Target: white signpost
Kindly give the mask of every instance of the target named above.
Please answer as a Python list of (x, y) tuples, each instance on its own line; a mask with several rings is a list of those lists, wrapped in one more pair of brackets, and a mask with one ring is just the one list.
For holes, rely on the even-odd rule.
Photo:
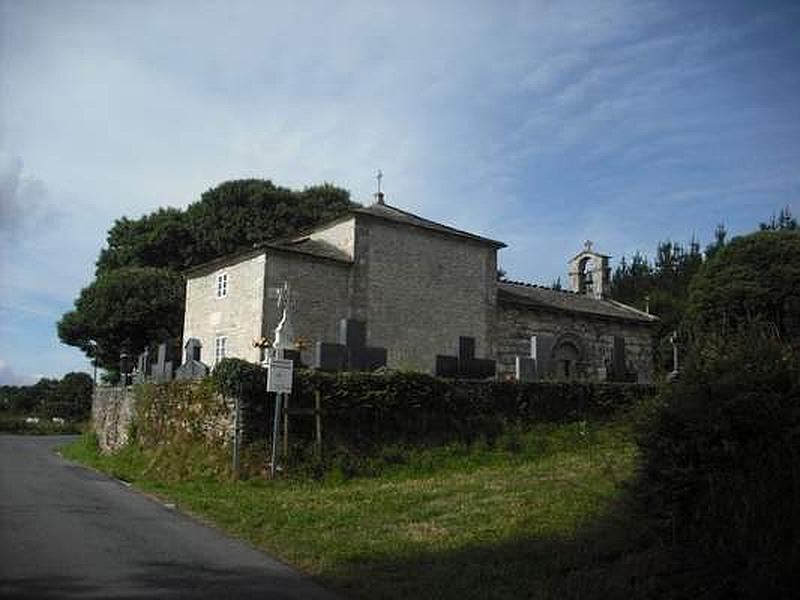
[[(283, 350), (292, 349), (294, 344), (294, 337), (291, 319), (291, 309), (293, 304), (288, 284), (285, 283), (283, 288), (278, 295), (278, 306), (282, 311), (282, 317), (275, 330), (274, 341), (268, 357), (264, 363), (268, 370), (267, 381), (267, 392), (276, 392), (276, 400), (273, 427), (271, 462), (271, 471), (273, 478), (277, 469), (277, 443), (279, 435), (279, 425), (283, 410), (283, 406), (288, 405), (288, 396), (292, 391), (293, 368), (293, 360), (283, 358)], [(284, 427), (284, 448), (286, 448), (288, 431), (288, 420)]]
[(268, 372), (267, 379), (267, 391), (272, 392), (289, 394), (292, 390), (293, 370), (293, 361), (288, 359), (276, 358), (272, 357), (267, 359), (266, 364)]

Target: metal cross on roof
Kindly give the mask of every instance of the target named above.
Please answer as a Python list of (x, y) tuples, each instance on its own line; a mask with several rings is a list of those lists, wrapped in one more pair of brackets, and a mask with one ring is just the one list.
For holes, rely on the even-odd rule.
[(376, 176), (377, 182), (377, 191), (379, 195), (382, 191), (381, 186), (383, 176), (384, 176), (383, 172), (379, 169)]

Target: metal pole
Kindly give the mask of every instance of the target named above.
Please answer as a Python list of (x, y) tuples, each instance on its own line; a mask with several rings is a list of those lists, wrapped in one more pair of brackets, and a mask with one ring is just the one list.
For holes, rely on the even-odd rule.
[(283, 410), (283, 451), (284, 461), (288, 456), (288, 448), (289, 426), (289, 416), (288, 412), (290, 395), (286, 394), (285, 396)]
[(321, 419), (321, 394), (318, 389), (315, 393), (315, 414), (316, 436), (316, 441), (318, 449), (321, 455), (322, 442)]
[(277, 392), (276, 396), (274, 417), (273, 424), (272, 448), (271, 453), (271, 475), (274, 479), (276, 471), (277, 447), (280, 428), (282, 394)]
[(241, 421), (240, 400), (237, 396), (235, 399), (234, 424), (234, 437), (233, 460), (233, 470), (235, 479), (239, 479), (240, 475), (240, 455), (241, 433)]

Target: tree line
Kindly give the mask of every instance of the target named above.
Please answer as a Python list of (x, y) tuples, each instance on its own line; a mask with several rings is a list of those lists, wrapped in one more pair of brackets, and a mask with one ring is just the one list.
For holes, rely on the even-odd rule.
[(59, 338), (64, 343), (78, 348), (106, 372), (103, 376), (114, 382), (118, 378), (120, 353), (139, 354), (147, 345), (180, 338), (182, 333), (185, 289), (182, 271), (213, 259), (250, 248), (262, 241), (290, 236), (317, 223), (335, 218), (354, 206), (348, 191), (329, 184), (308, 187), (299, 191), (277, 186), (268, 180), (246, 179), (225, 182), (203, 193), (200, 199), (184, 209), (162, 208), (136, 219), (125, 217), (117, 219), (107, 235), (107, 245), (101, 251), (97, 260), (94, 280), (80, 292), (73, 309), (64, 314), (57, 325)]
[[(786, 309), (772, 306), (786, 292), (779, 292), (777, 287), (786, 284), (792, 268), (785, 264), (789, 256), (785, 241), (758, 234), (730, 240), (724, 224), (719, 224), (714, 233), (714, 239), (703, 248), (694, 236), (686, 245), (669, 240), (658, 243), (653, 261), (639, 251), (628, 257), (623, 256), (611, 276), (611, 298), (660, 317), (656, 329), (655, 359), (657, 368), (663, 372), (672, 369), (672, 351), (670, 339), (674, 332), (684, 339), (691, 334), (689, 313), (694, 314), (704, 307), (710, 310), (727, 311), (729, 315), (737, 314), (735, 310), (731, 312), (730, 303), (739, 297), (738, 304), (751, 313), (762, 312), (780, 326), (785, 319)], [(798, 231), (798, 224), (788, 207), (759, 225), (759, 232)], [(754, 260), (758, 262), (751, 268), (745, 267)], [(770, 260), (776, 261), (768, 265), (761, 264)]]
[(12, 414), (46, 417), (58, 417), (74, 422), (84, 421), (88, 419), (91, 411), (93, 384), (92, 376), (81, 372), (69, 372), (60, 379), (42, 378), (35, 385), (24, 386), (0, 385), (0, 410)]

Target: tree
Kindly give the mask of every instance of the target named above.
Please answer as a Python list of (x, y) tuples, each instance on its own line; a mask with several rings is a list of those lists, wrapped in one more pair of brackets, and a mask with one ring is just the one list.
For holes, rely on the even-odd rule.
[(89, 417), (91, 411), (92, 397), (94, 386), (92, 377), (82, 372), (69, 372), (59, 382), (56, 394), (61, 413), (53, 415), (69, 418), (74, 421), (81, 421)]
[(107, 235), (107, 247), (102, 249), (96, 264), (97, 276), (122, 267), (160, 267), (176, 270), (182, 270), (194, 264), (194, 255), (195, 239), (182, 210), (171, 208), (163, 208), (135, 220), (124, 217), (117, 219)]
[(788, 206), (781, 210), (777, 219), (773, 213), (770, 221), (760, 223), (760, 230), (764, 231), (773, 230), (798, 230), (798, 225), (796, 220), (792, 215), (789, 207)]
[(185, 214), (188, 226), (194, 236), (195, 244), (191, 260), (194, 265), (222, 256), (267, 240), (288, 236), (322, 221), (335, 218), (354, 206), (347, 191), (328, 184), (310, 187), (300, 192), (276, 186), (270, 181), (250, 179), (226, 182), (205, 192), (199, 201), (189, 206)]
[(726, 245), (727, 230), (726, 227), (720, 223), (715, 230), (715, 237), (714, 241), (706, 246), (705, 255), (706, 260), (710, 259), (718, 251)]
[(686, 318), (696, 334), (728, 331), (757, 320), (764, 320), (773, 324), (781, 335), (796, 342), (800, 339), (800, 270), (800, 231), (788, 229), (766, 230), (734, 239), (707, 261), (691, 285)]
[(75, 304), (75, 309), (65, 314), (58, 324), (58, 335), (62, 342), (79, 348), (92, 358), (96, 355), (99, 366), (113, 371), (117, 369), (121, 350), (131, 353), (141, 352), (147, 344), (180, 337), (182, 328), (184, 297), (184, 282), (182, 276), (166, 269), (147, 267), (127, 267), (100, 274), (94, 282), (82, 290)]

